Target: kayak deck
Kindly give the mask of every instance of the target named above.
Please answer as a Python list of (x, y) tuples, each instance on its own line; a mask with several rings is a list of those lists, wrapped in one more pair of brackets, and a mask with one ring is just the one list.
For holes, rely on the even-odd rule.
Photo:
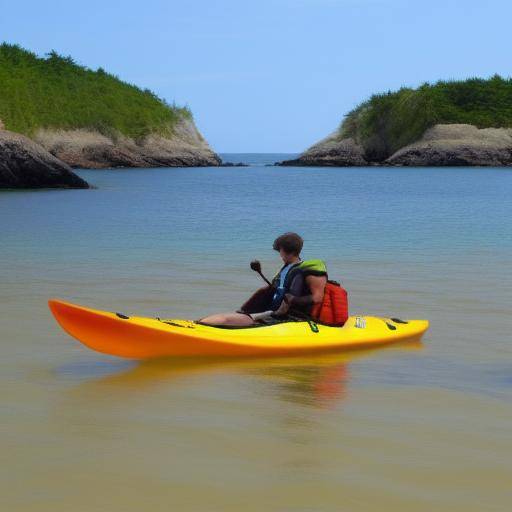
[(49, 300), (49, 307), (60, 326), (70, 335), (92, 349), (110, 355), (138, 359), (175, 356), (179, 357), (198, 356), (234, 357), (270, 355), (283, 355), (373, 347), (409, 340), (419, 340), (430, 324), (425, 320), (410, 320), (405, 322), (397, 319), (362, 316), (351, 316), (342, 328), (319, 325), (315, 333), (308, 322), (286, 322), (273, 325), (238, 329), (229, 329), (203, 325), (187, 320), (162, 320), (142, 317), (133, 317), (88, 308), (57, 300)]

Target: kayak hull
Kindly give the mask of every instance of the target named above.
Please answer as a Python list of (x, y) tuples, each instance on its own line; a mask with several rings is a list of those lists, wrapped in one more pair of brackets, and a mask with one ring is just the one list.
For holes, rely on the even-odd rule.
[(141, 317), (133, 317), (92, 309), (58, 300), (49, 300), (49, 307), (60, 326), (69, 334), (93, 350), (115, 356), (139, 359), (166, 357), (234, 357), (302, 354), (325, 351), (335, 351), (376, 347), (408, 340), (418, 341), (430, 325), (427, 320), (410, 320), (405, 323), (391, 319), (366, 316), (351, 316), (343, 327), (333, 327), (318, 325), (318, 332), (314, 332), (308, 322), (290, 322), (251, 328), (229, 329), (200, 325), (187, 320), (163, 320)]

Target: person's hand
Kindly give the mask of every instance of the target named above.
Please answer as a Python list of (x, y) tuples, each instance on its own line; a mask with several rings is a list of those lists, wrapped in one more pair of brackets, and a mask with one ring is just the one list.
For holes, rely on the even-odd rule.
[(288, 312), (290, 308), (290, 304), (293, 297), (294, 296), (290, 294), (286, 294), (280, 306), (274, 313), (275, 316), (285, 316)]

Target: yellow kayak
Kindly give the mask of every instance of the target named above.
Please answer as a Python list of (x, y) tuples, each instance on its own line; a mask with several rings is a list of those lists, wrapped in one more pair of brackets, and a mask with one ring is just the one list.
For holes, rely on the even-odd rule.
[(163, 357), (213, 356), (224, 357), (287, 355), (377, 347), (407, 340), (418, 341), (430, 325), (427, 320), (404, 320), (366, 316), (351, 316), (343, 327), (330, 327), (305, 321), (280, 323), (274, 325), (240, 328), (224, 328), (201, 325), (189, 320), (164, 320), (141, 317), (129, 317), (125, 315), (92, 309), (57, 300), (49, 300), (49, 306), (56, 320), (66, 332), (93, 350), (115, 356), (141, 359)]

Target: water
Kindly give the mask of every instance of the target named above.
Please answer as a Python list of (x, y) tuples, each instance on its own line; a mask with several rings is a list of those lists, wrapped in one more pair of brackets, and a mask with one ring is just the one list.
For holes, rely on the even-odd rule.
[(220, 156), (223, 162), (242, 163), (253, 166), (272, 165), (280, 161), (297, 158), (298, 154), (296, 153), (221, 153)]
[[(289, 155), (223, 155), (224, 160), (252, 162), (247, 168), (78, 171), (97, 189), (86, 191), (5, 192), (0, 194), (0, 230), (1, 452), (4, 457), (0, 487), (1, 509), (27, 511), (282, 511), (483, 511), (507, 511), (510, 504), (512, 401), (512, 333), (510, 263), (512, 259), (512, 172), (507, 169), (319, 169), (264, 167)], [(236, 308), (260, 282), (247, 263), (257, 256), (270, 276), (280, 264), (271, 248), (274, 237), (286, 230), (296, 230), (305, 237), (304, 258), (325, 258), (332, 277), (340, 279), (349, 290), (352, 312), (429, 319), (432, 325), (421, 346), (403, 346), (379, 351), (302, 358), (210, 363), (203, 361), (141, 363), (116, 359), (91, 352), (60, 331), (47, 310), (46, 300), (53, 296), (104, 309), (157, 316), (196, 317), (208, 313)]]

